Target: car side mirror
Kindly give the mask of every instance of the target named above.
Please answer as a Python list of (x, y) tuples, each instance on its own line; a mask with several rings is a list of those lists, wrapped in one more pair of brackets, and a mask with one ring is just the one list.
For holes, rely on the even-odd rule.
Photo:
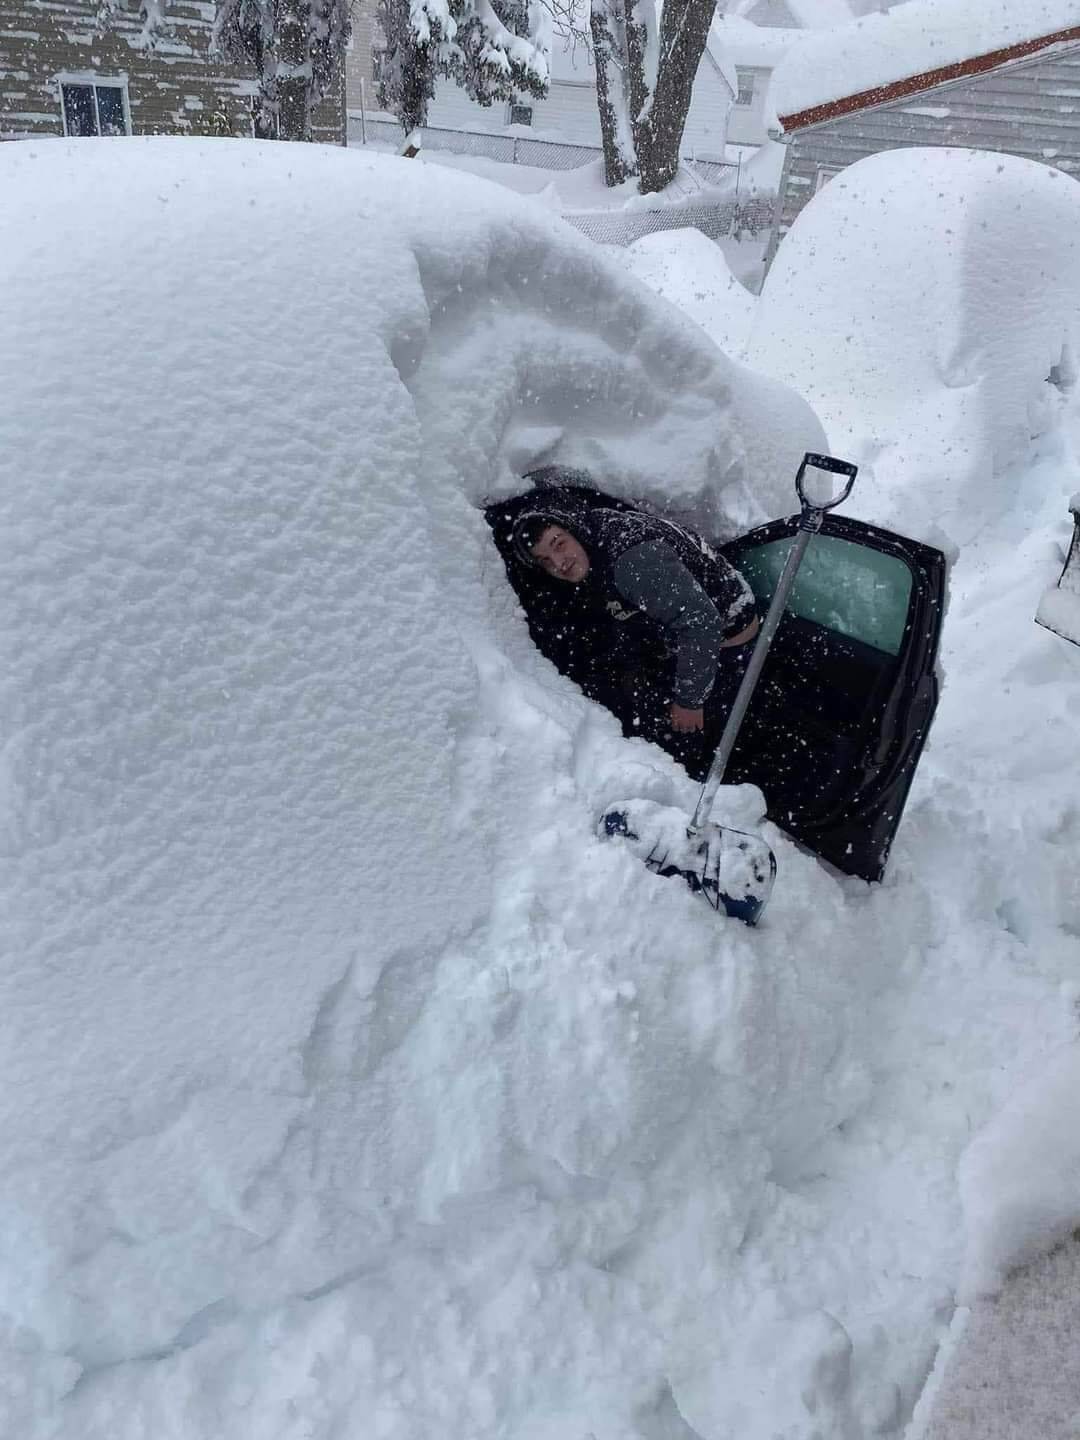
[(1070, 546), (1064, 567), (1057, 584), (1048, 588), (1041, 598), (1035, 618), (1037, 623), (1075, 644), (1080, 645), (1080, 494), (1073, 497), (1070, 508), (1074, 523)]

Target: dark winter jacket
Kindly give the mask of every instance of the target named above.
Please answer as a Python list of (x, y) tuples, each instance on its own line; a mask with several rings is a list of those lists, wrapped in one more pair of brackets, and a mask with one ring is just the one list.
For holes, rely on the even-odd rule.
[[(538, 518), (566, 529), (578, 539), (589, 555), (591, 570), (580, 588), (586, 588), (617, 627), (608, 663), (630, 669), (650, 654), (665, 653), (675, 661), (670, 698), (688, 708), (700, 708), (712, 689), (724, 641), (744, 630), (757, 615), (753, 593), (739, 572), (694, 533), (663, 518), (639, 511), (591, 507), (568, 498), (546, 499), (517, 516), (514, 535), (529, 533)], [(517, 547), (519, 559), (530, 559), (522, 544)], [(568, 582), (552, 579), (551, 585), (562, 586)]]

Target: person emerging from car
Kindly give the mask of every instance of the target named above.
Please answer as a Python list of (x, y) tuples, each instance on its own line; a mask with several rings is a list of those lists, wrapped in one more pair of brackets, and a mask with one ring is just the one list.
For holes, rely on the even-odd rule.
[(555, 587), (574, 587), (588, 603), (565, 607), (569, 624), (587, 624), (606, 631), (598, 645), (594, 634), (592, 675), (583, 687), (620, 717), (624, 730), (660, 744), (700, 780), (707, 771), (760, 628), (753, 592), (741, 574), (692, 531), (641, 510), (608, 508), (550, 490), (536, 494), (535, 503), (519, 513), (513, 523), (512, 548), (518, 561), (550, 577)]

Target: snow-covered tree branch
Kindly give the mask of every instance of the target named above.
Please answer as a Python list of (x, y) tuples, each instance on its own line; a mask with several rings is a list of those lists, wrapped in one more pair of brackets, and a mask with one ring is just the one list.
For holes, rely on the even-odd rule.
[(259, 134), (290, 140), (311, 140), (313, 113), (338, 79), (351, 29), (350, 0), (219, 0), (214, 28), (214, 47), (232, 61), (253, 66), (259, 79), (259, 102), (256, 127)]
[(379, 104), (397, 115), (406, 131), (424, 123), (437, 77), (450, 76), (476, 101), (484, 106), (525, 93), (542, 98), (548, 91), (552, 14), (544, 0), (379, 0), (377, 13), (385, 42), (378, 92)]

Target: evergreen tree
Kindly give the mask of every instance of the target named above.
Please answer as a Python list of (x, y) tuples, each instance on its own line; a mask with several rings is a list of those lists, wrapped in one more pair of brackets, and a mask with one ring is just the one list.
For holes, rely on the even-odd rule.
[(377, 94), (380, 105), (398, 116), (406, 132), (424, 123), (438, 76), (450, 76), (478, 103), (486, 106), (524, 94), (544, 97), (549, 83), (550, 18), (542, 0), (379, 0), (377, 13), (385, 42)]
[(339, 79), (351, 28), (350, 0), (219, 0), (214, 28), (214, 47), (232, 61), (253, 66), (259, 82), (256, 134), (291, 140), (311, 140), (313, 112)]

